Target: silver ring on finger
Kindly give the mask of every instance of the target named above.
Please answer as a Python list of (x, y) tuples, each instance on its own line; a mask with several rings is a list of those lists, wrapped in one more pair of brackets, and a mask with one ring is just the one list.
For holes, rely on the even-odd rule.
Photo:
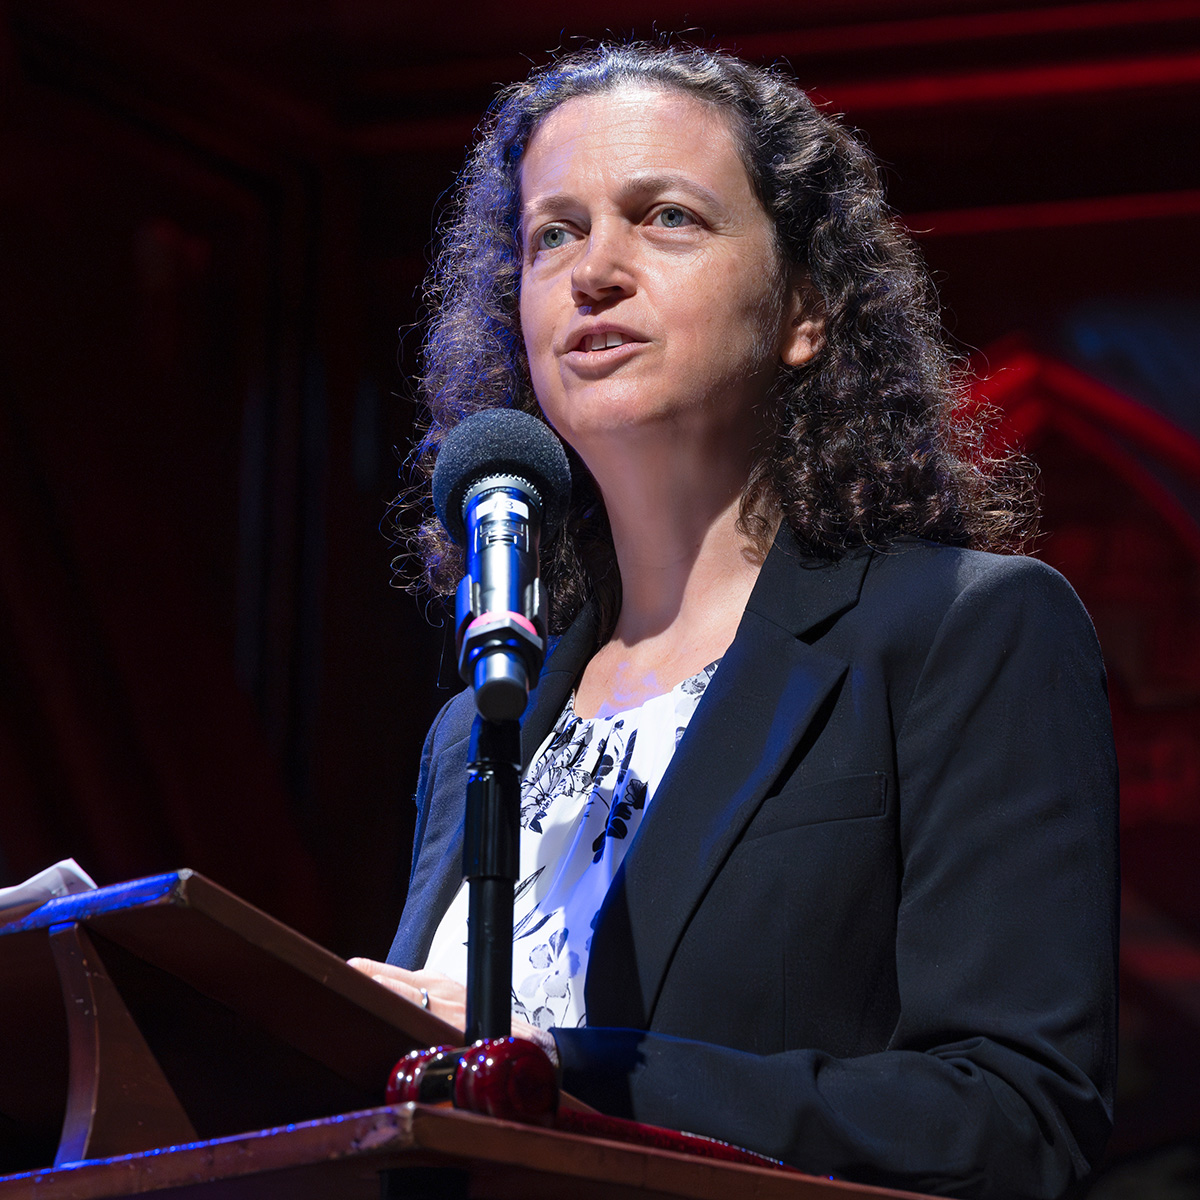
[(430, 1010), (431, 1005), (429, 992), (427, 988), (421, 987), (419, 990), (421, 994), (421, 1000), (422, 1006), (426, 1011)]

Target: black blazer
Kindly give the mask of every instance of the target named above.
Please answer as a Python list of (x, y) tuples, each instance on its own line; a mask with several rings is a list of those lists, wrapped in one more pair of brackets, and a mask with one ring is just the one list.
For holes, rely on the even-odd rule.
[[(992, 1197), (1057, 1196), (1096, 1162), (1110, 1127), (1115, 1060), (1116, 886), (1116, 773), (1102, 664), (1091, 624), (1068, 584), (1043, 563), (912, 542), (887, 553), (861, 551), (834, 565), (803, 562), (785, 529), (764, 564), (734, 641), (699, 705), (619, 871), (595, 927), (585, 987), (587, 1028), (555, 1030), (568, 1090), (608, 1112), (726, 1139), (822, 1174), (927, 1192)], [(463, 692), (441, 711), (426, 742), (417, 797), (419, 813), (410, 893), (389, 961), (417, 968), (460, 881), (463, 793), (472, 697)], [(558, 643), (542, 674), (522, 730), (526, 760), (546, 735), (595, 646), (594, 616), (587, 609)]]

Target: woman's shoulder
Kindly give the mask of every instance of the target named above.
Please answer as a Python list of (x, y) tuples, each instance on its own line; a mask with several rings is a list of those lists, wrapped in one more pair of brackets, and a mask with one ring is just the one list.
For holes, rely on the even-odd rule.
[(862, 609), (882, 614), (893, 630), (924, 631), (930, 642), (953, 628), (961, 638), (989, 640), (1001, 645), (1040, 643), (1051, 653), (1057, 643), (1073, 644), (1091, 656), (1099, 652), (1092, 622), (1070, 582), (1045, 561), (1025, 555), (984, 552), (913, 539), (872, 555), (862, 589)]
[(464, 688), (447, 700), (434, 718), (426, 738), (426, 751), (437, 755), (455, 744), (468, 738), (472, 728), (475, 710), (474, 699), (471, 689)]
[(950, 605), (965, 595), (985, 596), (997, 593), (1013, 598), (1023, 595), (1080, 604), (1070, 583), (1058, 571), (1043, 560), (1026, 555), (997, 553), (947, 545), (913, 538), (899, 541), (889, 548), (873, 551), (867, 577), (875, 587), (886, 586), (893, 590), (907, 588), (931, 600), (941, 597)]
[(813, 596), (838, 594), (845, 609), (882, 609), (889, 615), (938, 620), (954, 607), (997, 604), (1003, 607), (1046, 607), (1083, 615), (1083, 607), (1071, 585), (1058, 571), (1042, 560), (1025, 555), (975, 550), (912, 537), (900, 538), (886, 547), (858, 547), (835, 561), (812, 559), (801, 554), (786, 528), (782, 529), (766, 565), (771, 574), (769, 591), (789, 605), (804, 607)]

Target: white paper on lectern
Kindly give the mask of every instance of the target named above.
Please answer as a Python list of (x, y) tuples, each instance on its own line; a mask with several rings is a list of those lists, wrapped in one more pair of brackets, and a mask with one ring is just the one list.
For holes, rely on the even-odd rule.
[(0, 921), (11, 921), (54, 898), (95, 889), (98, 886), (73, 858), (63, 860), (40, 872), (20, 884), (0, 889)]

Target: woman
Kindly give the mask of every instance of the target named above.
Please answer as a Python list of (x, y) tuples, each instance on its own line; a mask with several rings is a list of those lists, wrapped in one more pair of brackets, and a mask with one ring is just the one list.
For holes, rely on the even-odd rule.
[[(1115, 1028), (1115, 775), (1101, 663), (1090, 624), (1064, 580), (1034, 560), (985, 552), (1018, 543), (1030, 521), (1018, 472), (986, 461), (951, 415), (958, 395), (927, 286), (911, 249), (889, 219), (868, 153), (781, 75), (700, 50), (621, 46), (565, 58), (500, 96), (468, 165), (435, 279), (424, 388), (431, 415), (424, 460), (467, 411), (508, 403), (542, 415), (570, 448), (576, 481), (568, 523), (542, 555), (558, 640), (525, 717), (522, 856), (514, 950), (514, 1031), (536, 1038), (561, 1062), (565, 1087), (606, 1111), (721, 1137), (827, 1175), (961, 1196), (1057, 1196), (1090, 1170), (1110, 1128)], [(357, 964), (450, 1021), (462, 1022), (461, 816), (471, 698), (460, 694), (442, 710), (425, 744), (410, 895), (388, 964)], [(430, 582), (449, 591), (462, 564), (435, 529), (425, 531)]]

